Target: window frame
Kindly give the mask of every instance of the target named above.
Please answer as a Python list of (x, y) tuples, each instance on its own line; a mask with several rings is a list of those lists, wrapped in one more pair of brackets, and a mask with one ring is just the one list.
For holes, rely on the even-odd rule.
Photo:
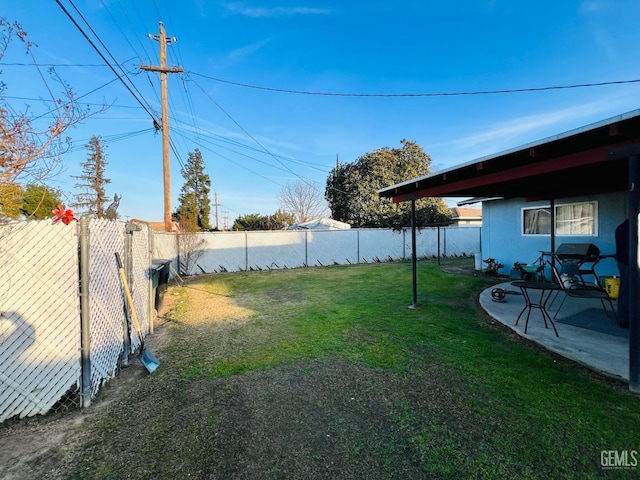
[[(598, 201), (594, 200), (588, 200), (586, 201), (581, 201), (558, 204), (554, 205), (554, 223), (553, 227), (556, 237), (582, 236), (583, 237), (594, 237), (598, 236), (598, 231), (599, 227), (598, 220), (599, 216), (598, 214), (599, 208)], [(593, 211), (593, 227), (591, 233), (558, 233), (558, 209), (563, 208), (576, 206), (578, 205), (592, 205)], [(550, 211), (551, 205), (548, 204), (531, 207), (521, 207), (520, 223), (521, 235), (527, 237), (551, 236), (551, 233), (525, 233), (525, 211), (538, 210), (546, 210)]]

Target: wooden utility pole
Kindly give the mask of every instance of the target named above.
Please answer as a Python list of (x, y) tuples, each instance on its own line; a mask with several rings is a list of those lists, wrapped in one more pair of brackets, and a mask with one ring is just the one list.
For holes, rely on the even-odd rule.
[(166, 67), (166, 46), (177, 39), (167, 37), (164, 27), (163, 22), (159, 22), (159, 35), (153, 35), (149, 34), (149, 37), (159, 41), (160, 47), (160, 66), (145, 65), (141, 64), (140, 68), (144, 70), (151, 71), (160, 72), (161, 86), (162, 120), (163, 158), (164, 201), (164, 217), (165, 231), (169, 233), (172, 229), (171, 218), (170, 177), (170, 156), (168, 108), (167, 73), (179, 73), (184, 71), (181, 67)]

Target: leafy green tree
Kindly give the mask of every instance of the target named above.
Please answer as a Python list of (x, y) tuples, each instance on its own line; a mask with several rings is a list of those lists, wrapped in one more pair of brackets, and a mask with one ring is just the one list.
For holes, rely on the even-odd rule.
[(290, 213), (279, 209), (275, 213), (275, 214), (270, 216), (270, 221), (273, 226), (274, 227), (270, 229), (284, 229), (293, 224), (296, 223), (296, 217)]
[[(385, 147), (361, 156), (354, 163), (338, 164), (330, 173), (326, 184), (325, 197), (331, 210), (333, 219), (348, 223), (355, 227), (375, 227), (398, 228), (410, 225), (410, 202), (395, 204), (389, 199), (379, 197), (377, 190), (430, 173), (431, 158), (416, 142), (401, 140), (402, 147), (394, 149)], [(427, 198), (416, 201), (418, 227), (436, 223), (444, 223), (451, 219), (450, 211), (442, 199)]]
[(72, 176), (80, 181), (74, 186), (82, 191), (74, 196), (76, 199), (72, 206), (92, 216), (94, 215), (98, 218), (104, 218), (107, 205), (110, 199), (106, 194), (105, 185), (112, 181), (105, 177), (105, 170), (107, 165), (105, 147), (102, 143), (101, 138), (97, 136), (93, 136), (85, 146), (88, 150), (87, 159), (82, 165), (82, 174), (78, 176)]
[(28, 184), (24, 190), (20, 185), (12, 184), (10, 197), (7, 195), (5, 198), (11, 198), (11, 204), (1, 204), (0, 209), (1, 215), (8, 218), (15, 219), (23, 217), (30, 219), (42, 220), (52, 217), (52, 212), (58, 205), (62, 203), (61, 194), (58, 190), (52, 188), (45, 185)]
[[(416, 223), (418, 227), (437, 224), (444, 225), (452, 223), (452, 214), (451, 210), (441, 198), (424, 198), (416, 201)], [(400, 218), (399, 224), (403, 226), (410, 226), (411, 222), (410, 207), (410, 203), (407, 202), (407, 209), (403, 210), (403, 214)]]
[(232, 230), (237, 231), (276, 230), (281, 230), (295, 223), (295, 217), (289, 213), (278, 210), (274, 215), (262, 215), (257, 213), (240, 216), (235, 220), (233, 225)]
[(242, 215), (235, 219), (234, 224), (233, 222), (232, 230), (237, 231), (265, 230), (264, 226), (265, 224), (265, 217), (257, 213), (252, 214), (248, 214)]
[(181, 173), (185, 181), (179, 196), (179, 204), (173, 215), (174, 219), (180, 222), (187, 224), (189, 229), (203, 231), (210, 231), (212, 228), (210, 224), (210, 199), (209, 197), (211, 182), (209, 175), (204, 172), (204, 162), (201, 152), (196, 148), (194, 152), (190, 152), (186, 165), (181, 169)]
[(50, 218), (52, 216), (52, 212), (58, 205), (62, 203), (61, 195), (59, 191), (43, 185), (28, 184), (24, 192), (22, 206), (22, 212), (26, 217), (39, 220)]

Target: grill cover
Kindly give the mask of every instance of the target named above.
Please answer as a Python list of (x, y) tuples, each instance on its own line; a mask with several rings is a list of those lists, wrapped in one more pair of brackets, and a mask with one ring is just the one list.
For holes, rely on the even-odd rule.
[(598, 256), (600, 252), (599, 248), (594, 244), (590, 243), (564, 243), (557, 246), (556, 253), (560, 259), (580, 259), (591, 256)]

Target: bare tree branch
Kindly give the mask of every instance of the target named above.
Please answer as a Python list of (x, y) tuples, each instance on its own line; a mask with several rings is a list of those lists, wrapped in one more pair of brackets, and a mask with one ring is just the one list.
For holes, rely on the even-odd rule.
[(296, 223), (301, 223), (327, 215), (329, 210), (327, 204), (321, 191), (312, 185), (298, 180), (297, 182), (288, 184), (283, 187), (280, 193), (280, 205), (281, 209), (295, 217)]
[[(15, 109), (5, 96), (6, 84), (0, 81), (0, 211), (6, 202), (11, 200), (2, 192), (12, 192), (10, 186), (16, 184), (39, 184), (60, 172), (60, 156), (67, 151), (70, 145), (70, 138), (64, 134), (72, 127), (89, 117), (105, 110), (106, 105), (92, 113), (88, 107), (77, 104), (73, 90), (57, 73), (54, 69), (49, 69), (49, 79), (42, 71), (33, 54), (33, 45), (27, 38), (27, 34), (17, 22), (11, 23), (0, 17), (0, 61), (3, 58), (12, 40), (17, 37), (26, 48), (38, 71), (48, 96), (48, 100), (42, 99), (43, 103), (50, 111), (36, 116), (29, 105), (22, 110)], [(52, 84), (58, 84), (61, 88), (59, 96), (54, 95)], [(54, 104), (53, 110), (46, 106)]]

